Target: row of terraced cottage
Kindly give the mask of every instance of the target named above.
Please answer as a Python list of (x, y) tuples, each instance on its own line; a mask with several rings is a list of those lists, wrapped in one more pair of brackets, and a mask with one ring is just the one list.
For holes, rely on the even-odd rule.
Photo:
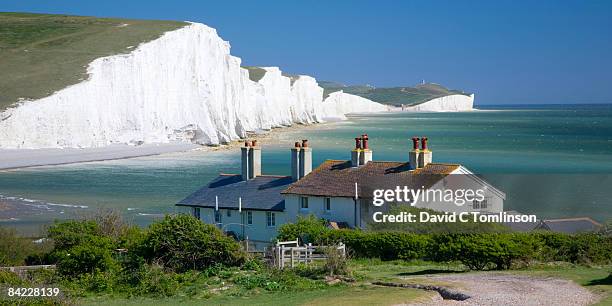
[[(445, 212), (477, 212), (486, 214), (503, 212), (505, 194), (460, 164), (438, 163), (433, 162), (433, 154), (427, 145), (428, 138), (413, 138), (412, 149), (407, 151), (407, 161), (373, 161), (373, 151), (369, 146), (369, 137), (365, 134), (355, 138), (355, 147), (350, 151), (350, 160), (327, 160), (312, 170), (312, 149), (306, 139), (298, 142), (290, 149), (291, 161), (291, 176), (262, 174), (261, 149), (256, 140), (246, 141), (241, 149), (241, 174), (221, 174), (209, 183), (175, 205), (182, 210), (186, 209), (194, 216), (204, 222), (216, 225), (225, 232), (241, 240), (247, 239), (261, 250), (275, 238), (279, 226), (288, 222), (294, 222), (300, 216), (312, 215), (326, 220), (333, 228), (364, 228), (371, 220), (374, 213), (387, 210), (388, 206), (377, 207), (372, 204), (372, 190), (377, 189), (393, 189), (397, 186), (406, 186), (412, 189), (483, 189), (485, 193), (481, 201), (476, 200), (461, 206), (439, 201), (418, 201), (415, 206)], [(571, 229), (598, 226), (595, 221), (580, 219), (558, 219), (555, 224), (567, 224)], [(530, 230), (536, 228), (546, 228), (545, 220), (532, 224), (513, 224), (519, 230)]]

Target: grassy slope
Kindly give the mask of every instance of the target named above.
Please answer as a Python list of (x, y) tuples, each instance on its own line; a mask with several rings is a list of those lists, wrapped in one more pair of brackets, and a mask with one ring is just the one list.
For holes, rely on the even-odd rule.
[(376, 102), (398, 106), (402, 104), (409, 105), (415, 105), (440, 97), (456, 94), (467, 94), (457, 90), (451, 90), (437, 84), (428, 83), (424, 84), (420, 84), (414, 87), (401, 87), (377, 88), (366, 85), (360, 85), (346, 86), (342, 84), (334, 82), (327, 82), (323, 81), (318, 83), (325, 89), (324, 96), (327, 97), (330, 93), (342, 90), (347, 93), (357, 95), (371, 100)]
[(182, 22), (116, 19), (60, 15), (20, 13), (0, 13), (0, 111), (21, 98), (34, 99), (47, 96), (58, 90), (87, 78), (86, 67), (94, 59), (110, 55), (129, 52), (139, 44), (160, 37), (164, 32), (180, 28), (186, 24)]
[[(426, 274), (463, 273), (465, 268), (457, 263), (444, 264), (420, 261), (382, 261), (375, 259), (361, 259), (351, 261), (351, 269), (358, 281), (353, 285), (339, 285), (303, 291), (281, 292), (271, 292), (261, 291), (247, 293), (243, 295), (225, 294), (203, 295), (195, 297), (180, 296), (162, 299), (140, 298), (129, 299), (109, 296), (89, 297), (78, 302), (91, 305), (135, 305), (139, 304), (160, 305), (174, 305), (178, 304), (193, 305), (242, 305), (246, 304), (255, 305), (392, 305), (406, 303), (413, 303), (430, 299), (432, 293), (416, 289), (390, 288), (367, 285), (373, 281), (412, 282), (416, 281), (402, 278), (414, 276), (419, 277)], [(526, 274), (541, 277), (552, 277), (569, 279), (600, 295), (603, 299), (596, 305), (612, 305), (612, 280), (608, 276), (611, 270), (611, 266), (595, 267), (590, 267), (565, 264), (566, 265), (537, 266), (521, 270), (501, 271), (499, 273), (520, 274)], [(419, 278), (417, 283), (445, 286), (461, 290), (456, 284), (447, 283)], [(197, 292), (205, 292), (204, 288)]]

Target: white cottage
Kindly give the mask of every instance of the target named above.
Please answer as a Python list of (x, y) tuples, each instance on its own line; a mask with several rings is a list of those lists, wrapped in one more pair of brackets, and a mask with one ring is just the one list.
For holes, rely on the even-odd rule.
[(192, 214), (207, 223), (215, 224), (224, 231), (232, 234), (239, 239), (248, 239), (253, 242), (268, 243), (277, 235), (277, 227), (287, 222), (293, 222), (300, 216), (314, 215), (336, 224), (342, 224), (355, 228), (364, 228), (375, 212), (388, 210), (389, 205), (378, 207), (372, 204), (374, 189), (394, 189), (398, 187), (427, 190), (452, 190), (483, 189), (484, 195), (481, 200), (475, 200), (459, 205), (434, 199), (420, 199), (414, 206), (447, 212), (502, 213), (505, 194), (460, 165), (432, 162), (432, 152), (427, 147), (427, 138), (413, 138), (413, 148), (408, 154), (408, 161), (373, 161), (373, 153), (368, 144), (368, 135), (355, 138), (355, 147), (351, 152), (351, 160), (327, 160), (312, 171), (312, 150), (305, 139), (291, 148), (291, 176), (261, 175), (261, 150), (256, 141), (248, 142), (241, 148), (242, 174), (221, 174), (206, 186), (179, 202), (177, 206), (190, 208)]

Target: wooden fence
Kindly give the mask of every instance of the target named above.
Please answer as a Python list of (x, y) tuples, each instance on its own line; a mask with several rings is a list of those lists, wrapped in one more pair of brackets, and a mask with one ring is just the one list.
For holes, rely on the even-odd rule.
[(342, 257), (346, 257), (346, 246), (342, 243), (332, 246), (314, 246), (310, 244), (303, 246), (299, 246), (298, 240), (293, 241), (278, 242), (267, 255), (272, 258), (270, 258), (269, 262), (279, 269), (289, 267), (293, 268), (300, 264), (310, 264), (318, 260), (326, 260), (327, 257), (323, 251), (327, 248), (335, 248), (340, 251)]

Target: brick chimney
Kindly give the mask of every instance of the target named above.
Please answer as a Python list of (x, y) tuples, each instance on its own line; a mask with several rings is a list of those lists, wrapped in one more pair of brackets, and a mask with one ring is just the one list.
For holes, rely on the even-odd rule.
[(299, 180), (300, 156), (301, 146), (300, 142), (295, 142), (294, 146), (291, 150), (291, 168), (292, 180), (295, 181)]
[(372, 161), (373, 154), (372, 150), (369, 149), (368, 139), (368, 135), (367, 134), (363, 134), (362, 136), (361, 134), (361, 146), (362, 148), (361, 153), (359, 159), (359, 165), (364, 165), (368, 163), (370, 161)]
[(432, 162), (432, 152), (428, 149), (427, 144), (428, 138), (426, 137), (421, 137), (421, 148), (418, 160), (418, 168), (422, 168), (426, 166), (428, 164)]
[(243, 147), (241, 147), (241, 174), (242, 180), (246, 181), (250, 179), (249, 172), (249, 150), (251, 145), (251, 141), (246, 140)]
[(246, 181), (254, 178), (261, 175), (261, 148), (262, 147), (258, 146), (257, 140), (249, 141), (247, 140), (241, 148), (241, 174), (242, 180)]
[(360, 163), (360, 157), (362, 149), (361, 138), (356, 136), (355, 141), (355, 147), (351, 152), (351, 166), (354, 167), (358, 167)]
[(261, 148), (258, 144), (257, 140), (253, 140), (249, 149), (249, 179), (252, 179), (258, 176), (261, 176), (262, 171), (261, 158)]
[(308, 140), (302, 140), (300, 153), (299, 158), (299, 179), (301, 179), (312, 171), (312, 150), (313, 149), (308, 146)]
[(412, 137), (413, 148), (409, 153), (409, 168), (410, 170), (414, 170), (418, 168), (418, 161), (420, 152), (419, 147), (419, 138), (417, 137)]

